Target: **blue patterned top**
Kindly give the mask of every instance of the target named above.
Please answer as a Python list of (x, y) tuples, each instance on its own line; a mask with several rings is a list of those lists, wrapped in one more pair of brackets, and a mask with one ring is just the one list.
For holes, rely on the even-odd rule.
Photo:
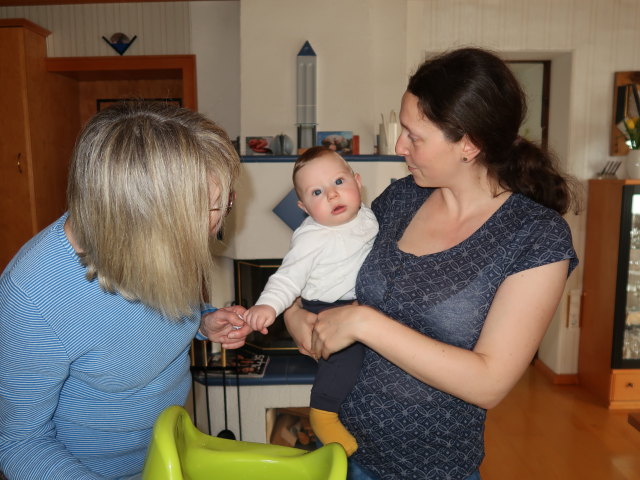
[[(572, 243), (570, 228), (559, 214), (519, 194), (512, 194), (484, 225), (461, 243), (447, 250), (419, 257), (399, 250), (397, 243), (413, 216), (434, 189), (417, 187), (410, 175), (390, 185), (372, 205), (380, 226), (378, 237), (358, 276), (356, 291), (359, 302), (374, 307), (392, 318), (434, 339), (470, 350), (475, 346), (498, 286), (509, 276), (520, 271), (566, 259), (570, 260), (570, 273), (578, 262)], [(364, 364), (353, 390), (342, 405), (341, 418), (360, 446), (354, 458), (381, 478), (464, 479), (477, 469), (484, 456), (483, 432), (486, 411), (419, 381), (368, 348)]]

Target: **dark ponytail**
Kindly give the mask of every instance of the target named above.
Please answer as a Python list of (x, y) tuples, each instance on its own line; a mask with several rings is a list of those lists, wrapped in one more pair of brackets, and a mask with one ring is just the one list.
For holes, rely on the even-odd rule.
[(518, 136), (518, 131), (526, 113), (526, 98), (517, 80), (504, 62), (491, 52), (476, 48), (461, 48), (425, 61), (410, 79), (407, 90), (418, 98), (419, 105), (425, 116), (442, 130), (449, 141), (457, 142), (465, 135), (482, 151), (475, 160), (485, 165), (490, 176), (499, 186), (515, 193), (520, 193), (564, 215), (573, 206), (577, 207), (575, 191), (577, 184), (573, 179), (560, 173), (553, 154)]
[(498, 179), (500, 185), (505, 189), (522, 194), (545, 206), (553, 209), (562, 214), (567, 213), (573, 204), (578, 203), (573, 199), (574, 180), (560, 173), (556, 166), (556, 158), (551, 152), (543, 150), (537, 145), (518, 136), (504, 162), (489, 166), (489, 172), (493, 177)]

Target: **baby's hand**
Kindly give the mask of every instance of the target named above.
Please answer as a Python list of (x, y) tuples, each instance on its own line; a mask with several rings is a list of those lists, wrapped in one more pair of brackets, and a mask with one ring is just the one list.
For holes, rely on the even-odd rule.
[(276, 313), (275, 309), (267, 305), (255, 305), (246, 311), (243, 316), (246, 323), (249, 324), (252, 329), (266, 335), (268, 332), (267, 326), (268, 327), (274, 323), (276, 317)]

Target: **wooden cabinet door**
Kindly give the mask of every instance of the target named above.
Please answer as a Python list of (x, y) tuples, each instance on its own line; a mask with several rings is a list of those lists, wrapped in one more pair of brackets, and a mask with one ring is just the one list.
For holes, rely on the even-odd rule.
[(0, 43), (3, 47), (0, 64), (0, 126), (0, 270), (2, 270), (17, 251), (34, 233), (32, 209), (32, 193), (30, 189), (30, 176), (32, 175), (30, 161), (31, 154), (27, 137), (29, 133), (26, 127), (26, 80), (23, 32), (21, 28), (0, 28)]

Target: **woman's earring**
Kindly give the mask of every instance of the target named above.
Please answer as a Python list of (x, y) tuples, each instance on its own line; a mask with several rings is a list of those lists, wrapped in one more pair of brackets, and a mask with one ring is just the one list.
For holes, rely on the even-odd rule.
[(462, 157), (462, 162), (464, 163), (468, 163), (470, 160), (466, 157)]

